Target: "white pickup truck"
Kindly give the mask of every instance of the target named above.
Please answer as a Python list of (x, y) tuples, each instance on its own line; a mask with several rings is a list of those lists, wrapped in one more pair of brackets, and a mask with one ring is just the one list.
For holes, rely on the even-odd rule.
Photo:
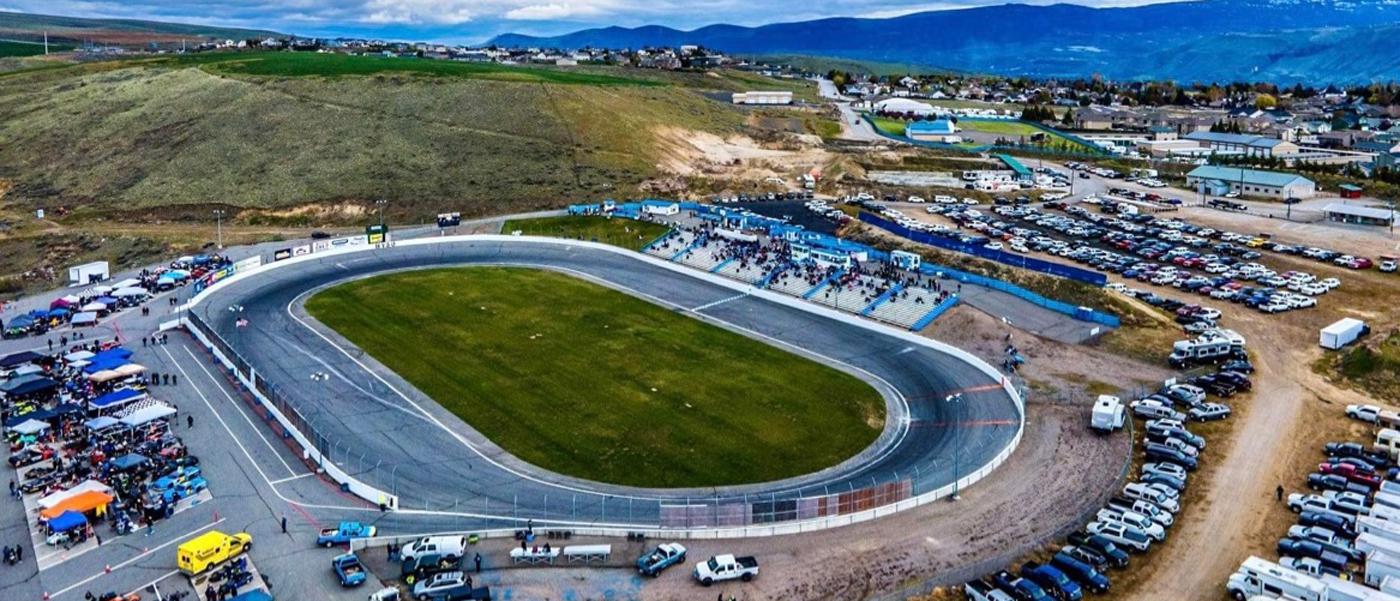
[(742, 557), (737, 557), (731, 554), (712, 556), (709, 560), (696, 563), (693, 574), (695, 579), (705, 586), (710, 586), (713, 582), (738, 579), (748, 582), (758, 574), (759, 568), (756, 558), (750, 556)]

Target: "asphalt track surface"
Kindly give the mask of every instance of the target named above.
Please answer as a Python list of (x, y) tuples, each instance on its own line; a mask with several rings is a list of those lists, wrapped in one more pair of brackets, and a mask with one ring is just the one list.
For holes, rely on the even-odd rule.
[[(255, 368), (258, 378), (273, 384), (330, 444), (332, 460), (366, 483), (399, 495), (399, 508), (485, 518), (532, 519), (547, 523), (656, 526), (662, 523), (662, 505), (753, 504), (757, 514), (764, 502), (841, 493), (897, 481), (912, 482), (912, 495), (935, 490), (989, 462), (1014, 440), (1022, 419), (1014, 401), (992, 377), (955, 356), (887, 334), (753, 296), (642, 260), (641, 256), (572, 245), (474, 240), (415, 246), (400, 246), (310, 260), (230, 283), (213, 291), (192, 309)], [(615, 288), (848, 371), (872, 383), (886, 398), (891, 420), (879, 440), (856, 457), (818, 473), (777, 482), (716, 489), (640, 489), (579, 480), (530, 466), (499, 449), (462, 421), (301, 311), (301, 303), (313, 292), (336, 283), (397, 270), (470, 265), (509, 265), (557, 270)], [(729, 525), (742, 525), (726, 518), (716, 508), (714, 519)], [(696, 517), (693, 526), (706, 526), (710, 518)], [(961, 392), (961, 401), (947, 402), (946, 396)], [(248, 319), (247, 327), (236, 327), (238, 318)]]

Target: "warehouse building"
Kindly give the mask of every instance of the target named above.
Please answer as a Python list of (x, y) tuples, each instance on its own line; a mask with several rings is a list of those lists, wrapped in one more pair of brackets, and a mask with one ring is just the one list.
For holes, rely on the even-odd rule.
[(1182, 139), (1190, 140), (1218, 154), (1240, 155), (1256, 157), (1270, 157), (1296, 154), (1300, 150), (1297, 144), (1276, 138), (1255, 135), (1220, 133), (1205, 131), (1187, 133)]
[(1392, 224), (1394, 217), (1394, 212), (1388, 208), (1381, 208), (1335, 203), (1330, 203), (1323, 210), (1329, 221), (1354, 224), (1388, 226)]
[(1237, 192), (1245, 196), (1256, 196), (1282, 199), (1293, 198), (1304, 199), (1313, 197), (1316, 193), (1316, 184), (1311, 180), (1297, 174), (1207, 165), (1198, 167), (1187, 174), (1188, 185), (1207, 194), (1219, 196), (1232, 192)]
[(793, 103), (793, 93), (790, 91), (750, 91), (746, 92), (737, 92), (732, 95), (732, 102), (735, 104), (758, 105), (788, 105)]
[(961, 137), (956, 134), (958, 128), (952, 121), (945, 119), (929, 121), (921, 121), (910, 123), (905, 127), (905, 135), (912, 140), (956, 144), (962, 141)]

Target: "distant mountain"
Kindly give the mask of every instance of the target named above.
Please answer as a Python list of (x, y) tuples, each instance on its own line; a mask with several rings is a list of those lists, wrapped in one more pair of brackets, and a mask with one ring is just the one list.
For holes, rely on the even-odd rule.
[(918, 13), (886, 19), (837, 18), (749, 27), (714, 25), (687, 32), (659, 26), (590, 29), (556, 37), (535, 37), (512, 34), (498, 36), (491, 43), (509, 46), (537, 46), (554, 48), (671, 46), (697, 44), (731, 53), (807, 55), (918, 65), (963, 71), (1042, 76), (1086, 76), (1096, 72), (1112, 78), (1169, 78), (1188, 81), (1255, 79), (1340, 83), (1400, 78), (1400, 52), (1393, 36), (1400, 21), (1400, 0), (1205, 0), (1121, 8), (1094, 8), (1065, 4), (1038, 6), (1015, 4)]
[(123, 19), (94, 19), (33, 14), (0, 11), (0, 39), (27, 41), (40, 41), (47, 31), (50, 42), (61, 42), (141, 45), (150, 42), (170, 43), (185, 40), (195, 42), (211, 39), (231, 39), (238, 40), (283, 35), (272, 31), (218, 27), (199, 25)]

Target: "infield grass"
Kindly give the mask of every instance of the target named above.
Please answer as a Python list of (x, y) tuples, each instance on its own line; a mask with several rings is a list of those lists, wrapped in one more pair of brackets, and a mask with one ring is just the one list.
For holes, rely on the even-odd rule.
[(849, 458), (873, 442), (883, 428), (884, 402), (875, 390), (857, 378), (815, 362), (599, 285), (554, 272), (515, 268), (471, 267), (395, 273), (348, 283), (320, 292), (307, 301), (306, 309), (516, 457), (548, 470), (591, 480), (644, 487), (697, 487), (769, 481), (818, 471)]
[(509, 220), (503, 225), (501, 232), (507, 235), (519, 230), (523, 235), (544, 236), (599, 242), (634, 250), (640, 250), (670, 229), (665, 225), (622, 218), (613, 219), (596, 216), (563, 216)]

